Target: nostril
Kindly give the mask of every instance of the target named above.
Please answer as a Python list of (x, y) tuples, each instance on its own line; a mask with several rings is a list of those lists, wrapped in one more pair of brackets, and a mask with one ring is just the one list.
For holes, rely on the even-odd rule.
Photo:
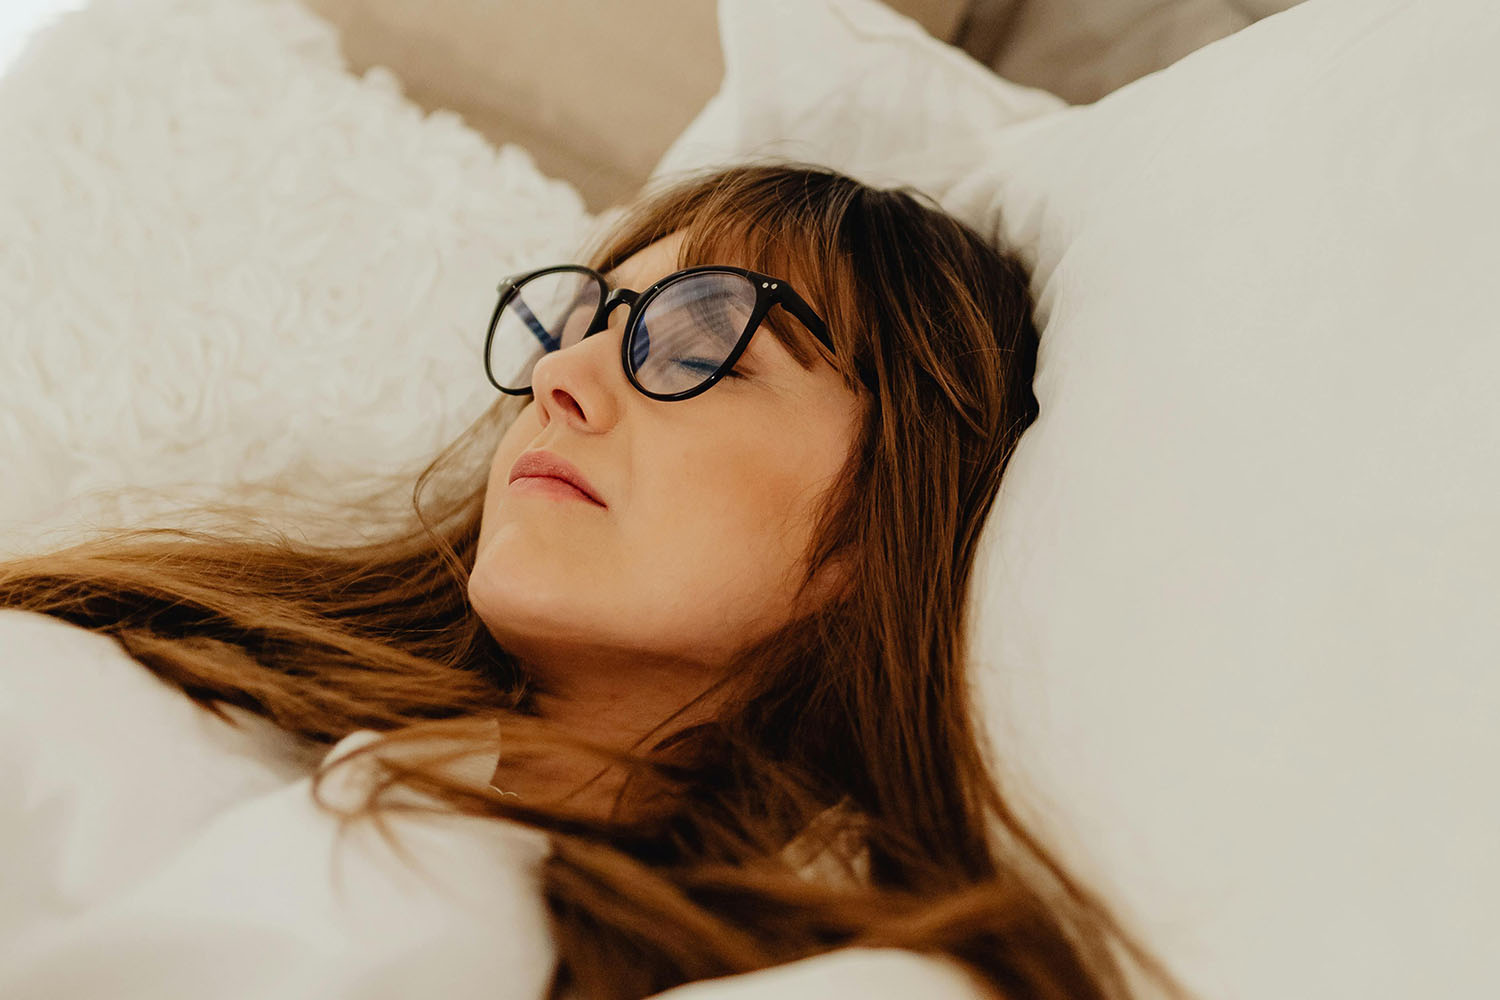
[(560, 388), (554, 388), (552, 391), (552, 398), (559, 406), (570, 411), (579, 418), (583, 418), (584, 414), (580, 407), (572, 396), (564, 390)]

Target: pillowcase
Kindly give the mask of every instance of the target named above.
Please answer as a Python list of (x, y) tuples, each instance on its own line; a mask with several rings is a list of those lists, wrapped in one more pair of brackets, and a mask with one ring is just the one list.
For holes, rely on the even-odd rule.
[[(928, 116), (934, 87), (888, 88), (882, 101), (819, 101), (851, 66), (878, 66), (891, 16), (867, 0), (721, 0), (726, 65), (760, 69), (733, 76), (688, 133), (723, 138), (712, 163), (781, 148), (869, 179), (922, 185), (956, 214), (1019, 251), (1031, 266), (1042, 340), (1035, 384), (1041, 415), (1020, 444), (987, 528), (975, 577), (973, 649), (983, 712), (1009, 794), (1066, 861), (1117, 905), (1192, 989), (1235, 1000), (1490, 994), (1488, 943), (1498, 931), (1500, 805), (1483, 780), (1500, 750), (1492, 709), (1500, 698), (1500, 395), (1500, 307), (1490, 290), (1500, 266), (1500, 126), (1492, 96), (1500, 92), (1500, 15), (1485, 0), (1307, 0), (1091, 104), (1027, 118)], [(695, 166), (684, 144), (663, 162), (672, 171)], [(952, 57), (927, 55), (935, 79)], [(1013, 91), (993, 79), (997, 103)]]
[[(345, 69), (334, 29), (292, 0), (98, 0), (39, 34), (0, 85), (0, 385), (0, 450), (8, 466), (0, 484), (0, 555), (47, 549), (91, 529), (153, 519), (182, 502), (227, 496), (269, 511), (287, 505), (283, 491), (337, 506), (390, 486), (389, 508), (409, 509), (411, 480), (433, 455), (496, 398), (480, 364), (484, 334), (502, 274), (573, 256), (592, 222), (574, 188), (542, 175), (519, 146), (493, 147), (450, 112), (423, 113), (403, 98), (394, 76), (379, 66), (356, 78)], [(374, 516), (363, 512), (317, 530), (289, 510), (284, 519), (304, 533), (349, 538)], [(125, 486), (139, 489), (119, 497), (92, 494)]]
[(755, 157), (812, 161), (847, 171), (876, 184), (938, 182), (975, 159), (993, 126), (1022, 121), (1066, 107), (1065, 102), (1047, 92), (1003, 82), (959, 49), (936, 40), (916, 22), (873, 0), (776, 0), (763, 4), (721, 0), (718, 12), (725, 70), (721, 87), (658, 162), (651, 179), (663, 180), (678, 172)]
[(0, 832), (0, 864), (6, 891), (0, 895), (0, 956), (8, 952), (19, 936), (94, 906), (131, 885), (175, 853), (216, 814), (242, 800), (276, 790), (310, 772), (327, 752), (236, 706), (221, 706), (232, 724), (204, 711), (177, 689), (135, 663), (112, 638), (30, 611), (0, 609)]
[[(373, 730), (356, 730), (330, 749), (293, 738), (262, 717), (228, 706), (230, 724), (201, 710), (179, 690), (142, 668), (111, 638), (33, 612), (0, 610), (0, 837), (0, 996), (111, 998), (325, 996), (366, 999), (423, 995), (434, 989), (446, 999), (543, 996), (556, 959), (537, 871), (551, 844), (541, 831), (471, 817), (386, 814), (380, 827), (324, 811), (311, 798), (311, 770), (371, 742)], [(346, 815), (374, 791), (381, 774), (375, 758), (363, 757), (330, 774), (318, 796)], [(421, 794), (397, 796), (411, 805)]]

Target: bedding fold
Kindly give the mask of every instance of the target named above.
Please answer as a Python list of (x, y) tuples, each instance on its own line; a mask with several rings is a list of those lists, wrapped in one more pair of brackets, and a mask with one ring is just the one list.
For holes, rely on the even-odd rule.
[[(521, 826), (467, 817), (392, 813), (387, 822), (418, 863), (410, 866), (369, 821), (356, 821), (340, 836), (338, 816), (320, 808), (311, 797), (311, 772), (324, 756), (248, 714), (238, 714), (243, 730), (222, 722), (140, 666), (110, 638), (30, 612), (0, 611), (0, 781), (5, 782), (0, 828), (4, 846), (0, 901), (0, 997), (104, 997), (401, 996), (438, 987), (447, 997), (541, 997), (556, 961), (537, 875), (547, 849), (545, 835)], [(357, 804), (376, 775), (378, 763), (370, 758), (334, 772), (321, 793), (341, 809)], [(326, 752), (331, 760), (374, 737), (362, 729)]]

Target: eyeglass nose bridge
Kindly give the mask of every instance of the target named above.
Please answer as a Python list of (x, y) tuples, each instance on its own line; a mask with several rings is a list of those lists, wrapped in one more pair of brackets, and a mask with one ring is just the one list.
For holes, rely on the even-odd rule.
[(619, 305), (633, 306), (639, 298), (639, 292), (621, 287), (613, 291), (605, 298), (594, 324), (585, 332), (584, 337), (590, 336), (607, 328), (610, 314)]

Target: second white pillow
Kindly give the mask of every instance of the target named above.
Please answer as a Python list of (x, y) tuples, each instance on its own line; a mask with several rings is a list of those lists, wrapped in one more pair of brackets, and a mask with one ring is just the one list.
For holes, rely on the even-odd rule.
[(719, 20), (725, 67), (723, 86), (657, 164), (652, 178), (665, 179), (679, 171), (758, 158), (804, 160), (843, 170), (870, 183), (942, 187), (974, 161), (990, 133), (998, 126), (1031, 119), (1067, 107), (1055, 95), (1003, 81), (958, 49), (936, 40), (914, 21), (873, 0), (719, 0)]

